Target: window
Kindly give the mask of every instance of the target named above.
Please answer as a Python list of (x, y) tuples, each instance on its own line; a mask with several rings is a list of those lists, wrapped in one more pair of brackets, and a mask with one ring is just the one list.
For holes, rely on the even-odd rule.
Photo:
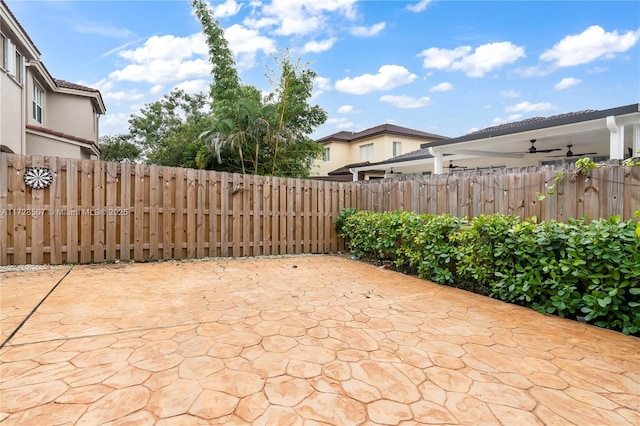
[(362, 145), (358, 148), (360, 148), (360, 159), (363, 160), (371, 159), (373, 156), (373, 143)]
[(323, 161), (327, 162), (330, 161), (330, 148), (326, 147), (328, 148), (324, 148), (324, 152)]
[(0, 50), (0, 67), (6, 70), (7, 66), (6, 60), (7, 56), (8, 44), (8, 39), (2, 34), (0, 34), (0, 43), (1, 41)]
[(16, 49), (15, 45), (7, 38), (3, 34), (2, 39), (2, 44), (1, 48), (2, 52), (2, 60), (0, 63), (10, 76), (14, 77), (20, 84), (24, 84), (25, 70), (25, 59)]
[(394, 141), (393, 144), (393, 157), (397, 157), (397, 156), (401, 155), (401, 142)]
[(42, 88), (34, 81), (33, 86), (33, 95), (32, 110), (33, 118), (38, 122), (42, 124), (43, 122), (43, 110), (44, 92)]
[(21, 84), (24, 84), (25, 68), (25, 63), (24, 58), (16, 49), (15, 54), (15, 77), (17, 81)]

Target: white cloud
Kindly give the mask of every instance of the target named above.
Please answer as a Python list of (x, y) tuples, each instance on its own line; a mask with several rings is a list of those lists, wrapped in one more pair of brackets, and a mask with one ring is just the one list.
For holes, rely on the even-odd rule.
[[(523, 117), (523, 114), (511, 114), (506, 117), (508, 118), (497, 117), (492, 120), (492, 125), (498, 125), (517, 121)], [(472, 131), (476, 131), (479, 129), (476, 129)]]
[(183, 90), (185, 92), (189, 94), (194, 94), (202, 92), (208, 93), (210, 85), (210, 80), (202, 79), (198, 79), (194, 80), (188, 80), (180, 83), (176, 85), (175, 89)]
[(453, 90), (454, 87), (452, 83), (447, 82), (443, 82), (431, 87), (430, 91), (433, 92), (441, 92)]
[(306, 43), (302, 49), (302, 53), (306, 53), (310, 52), (317, 53), (322, 52), (328, 50), (332, 48), (337, 39), (333, 37), (322, 41), (317, 41), (313, 40)]
[(111, 25), (101, 22), (85, 20), (76, 20), (69, 23), (70, 26), (73, 31), (83, 34), (93, 34), (105, 37), (114, 38), (126, 38), (134, 36), (133, 32), (129, 30)]
[(350, 33), (355, 36), (360, 37), (369, 37), (374, 36), (381, 32), (386, 26), (386, 22), (380, 22), (375, 24), (370, 27), (360, 26), (355, 26), (350, 28)]
[(404, 95), (398, 96), (386, 95), (379, 98), (379, 100), (390, 104), (399, 108), (408, 109), (420, 108), (426, 106), (430, 103), (430, 97), (424, 97), (416, 98)]
[(319, 1), (297, 0), (274, 0), (270, 3), (265, 5), (260, 4), (255, 6), (261, 6), (260, 17), (256, 18), (251, 17), (245, 20), (245, 24), (256, 28), (275, 27), (274, 33), (281, 36), (304, 35), (317, 31), (328, 26), (328, 15), (334, 13), (340, 14), (350, 19), (355, 19), (355, 7), (356, 0), (327, 0)]
[(123, 69), (114, 71), (109, 74), (109, 78), (118, 81), (147, 82), (153, 84), (162, 84), (175, 81), (180, 81), (189, 79), (202, 78), (209, 75), (211, 67), (210, 63), (204, 59), (198, 58), (198, 59), (186, 61), (172, 60), (154, 60), (150, 62), (142, 64), (131, 64), (124, 67)]
[(123, 91), (118, 91), (114, 92), (107, 92), (103, 93), (104, 100), (110, 100), (118, 102), (119, 101), (131, 101), (143, 99), (144, 95), (136, 92), (136, 91), (125, 92)]
[(513, 89), (509, 89), (511, 90), (502, 90), (500, 93), (501, 96), (511, 98), (517, 98), (521, 96), (521, 94), (517, 91)]
[(419, 0), (417, 4), (413, 5), (413, 4), (407, 6), (407, 9), (413, 12), (419, 13), (425, 10), (429, 4), (433, 2), (435, 0)]
[(313, 86), (313, 90), (312, 94), (311, 99), (315, 99), (326, 91), (332, 90), (331, 81), (329, 78), (319, 76), (314, 79)]
[(351, 105), (342, 105), (344, 106), (340, 106), (337, 110), (337, 112), (343, 114), (348, 113), (352, 111), (354, 107)]
[(393, 88), (411, 83), (418, 77), (414, 74), (410, 73), (405, 67), (397, 65), (384, 65), (379, 68), (378, 73), (374, 75), (370, 74), (365, 74), (351, 78), (348, 77), (338, 81), (335, 84), (336, 89), (341, 92), (353, 94), (365, 94), (377, 90), (389, 90)]
[(329, 118), (326, 123), (326, 124), (335, 126), (336, 128), (345, 129), (351, 129), (355, 126), (353, 122), (352, 123), (349, 119), (342, 117), (338, 117), (340, 118)]
[(241, 4), (237, 4), (235, 0), (226, 0), (225, 2), (220, 4), (217, 6), (212, 6), (213, 17), (220, 18), (230, 17), (236, 15), (240, 10), (242, 6)]
[(163, 92), (164, 86), (160, 84), (158, 85), (154, 85), (149, 91), (150, 94), (157, 95)]
[(570, 77), (568, 78), (564, 78), (554, 86), (555, 91), (556, 90), (563, 90), (569, 88), (578, 84), (582, 82), (582, 80), (576, 78)]
[(102, 136), (107, 135), (123, 134), (128, 132), (128, 123), (129, 115), (125, 113), (108, 113), (100, 118), (100, 132)]
[(600, 58), (610, 59), (617, 53), (625, 52), (636, 44), (640, 38), (640, 29), (619, 35), (618, 31), (606, 32), (601, 26), (595, 25), (589, 27), (581, 33), (576, 35), (569, 35), (565, 37), (551, 48), (540, 55), (540, 61), (553, 61), (557, 67), (564, 67), (573, 66), (588, 63)]
[(472, 54), (470, 46), (461, 46), (452, 50), (448, 49), (430, 48), (417, 55), (419, 57), (424, 57), (423, 64), (423, 68), (434, 68), (447, 71), (462, 71), (471, 77), (482, 77), (486, 73), (495, 69), (499, 69), (504, 65), (512, 63), (525, 56), (525, 52), (523, 47), (514, 45), (510, 42), (498, 42), (478, 46)]
[(272, 39), (259, 35), (258, 31), (244, 27), (238, 24), (234, 24), (225, 30), (225, 37), (229, 43), (229, 47), (236, 57), (239, 70), (252, 68), (255, 64), (257, 53), (261, 51), (268, 54), (276, 51), (276, 42)]
[[(184, 37), (180, 37), (172, 35), (152, 36), (136, 49), (119, 51), (119, 56), (131, 62), (123, 68), (112, 72), (108, 78), (118, 81), (148, 82), (157, 85), (173, 82), (203, 78), (210, 73), (211, 67), (208, 56), (208, 48), (205, 37), (201, 32)], [(225, 30), (225, 37), (228, 41), (230, 50), (234, 53), (238, 70), (248, 69), (254, 66), (258, 52), (270, 53), (276, 50), (275, 42), (271, 39), (259, 35), (258, 31), (235, 24)]]
[(505, 112), (513, 112), (517, 113), (520, 112), (525, 113), (543, 111), (548, 110), (553, 108), (553, 104), (546, 102), (541, 102), (533, 104), (527, 101), (523, 101), (515, 105), (512, 105), (505, 108)]
[(531, 67), (519, 68), (515, 70), (516, 74), (522, 77), (537, 77), (544, 76), (548, 75), (552, 73), (556, 70), (555, 67), (549, 66), (545, 64), (539, 64)]
[(314, 79), (314, 88), (318, 87), (316, 88), (319, 90), (327, 91), (332, 89), (331, 84), (331, 80), (328, 78), (319, 76)]
[(123, 50), (119, 52), (119, 56), (130, 61), (138, 63), (143, 63), (158, 60), (172, 60), (189, 58), (195, 55), (208, 55), (208, 49), (204, 35), (200, 32), (186, 37), (178, 37), (173, 35), (153, 36), (147, 39), (143, 45), (133, 50)]

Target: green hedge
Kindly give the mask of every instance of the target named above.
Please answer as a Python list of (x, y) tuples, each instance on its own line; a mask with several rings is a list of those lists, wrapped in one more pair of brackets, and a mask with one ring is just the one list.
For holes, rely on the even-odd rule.
[(638, 336), (640, 328), (640, 237), (636, 233), (636, 222), (632, 220), (624, 222), (617, 217), (586, 223), (580, 220), (563, 223), (554, 221), (537, 223), (535, 219), (522, 220), (515, 216), (498, 215), (480, 216), (471, 219), (454, 217), (447, 215), (428, 215), (397, 211), (380, 213), (345, 209), (334, 223), (340, 235), (347, 240), (349, 249), (355, 254), (366, 258), (393, 262), (397, 269), (443, 284), (466, 288), (502, 300), (532, 308), (538, 311), (574, 319), (581, 315), (588, 323)]

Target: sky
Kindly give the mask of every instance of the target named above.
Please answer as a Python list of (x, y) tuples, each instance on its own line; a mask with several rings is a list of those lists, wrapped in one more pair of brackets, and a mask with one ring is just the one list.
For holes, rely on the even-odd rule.
[[(234, 54), (241, 81), (271, 93), (266, 69), (275, 67), (272, 55), (279, 49), (287, 49), (317, 74), (310, 103), (321, 105), (329, 118), (311, 137), (319, 138), (341, 131), (357, 132), (386, 122), (449, 137), (457, 137), (481, 128), (536, 117), (576, 111), (611, 108), (640, 102), (640, 1), (595, 1), (313, 0), (235, 1), (209, 1)], [(42, 54), (43, 62), (53, 77), (100, 89), (108, 112), (101, 119), (101, 135), (127, 133), (130, 114), (139, 114), (143, 105), (157, 101), (176, 87), (191, 93), (209, 90), (211, 68), (201, 27), (187, 0), (102, 1), (82, 0), (5, 0)]]

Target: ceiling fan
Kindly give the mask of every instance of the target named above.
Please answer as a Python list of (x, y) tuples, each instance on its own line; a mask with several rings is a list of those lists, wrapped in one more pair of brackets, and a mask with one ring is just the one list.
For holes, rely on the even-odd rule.
[(450, 169), (454, 169), (458, 168), (463, 169), (467, 168), (467, 166), (454, 165), (452, 160), (451, 159), (448, 168)]
[(569, 158), (572, 157), (576, 157), (588, 155), (593, 155), (598, 153), (596, 152), (578, 153), (574, 153), (571, 149), (573, 145), (569, 144), (570, 145), (567, 145), (568, 150), (567, 150), (566, 154), (562, 155), (555, 155), (550, 157), (565, 157)]
[(531, 142), (531, 146), (528, 151), (528, 153), (532, 154), (541, 153), (547, 153), (555, 151), (560, 151), (561, 149), (560, 148), (548, 149), (537, 149), (535, 145), (536, 139), (531, 139), (530, 142)]

